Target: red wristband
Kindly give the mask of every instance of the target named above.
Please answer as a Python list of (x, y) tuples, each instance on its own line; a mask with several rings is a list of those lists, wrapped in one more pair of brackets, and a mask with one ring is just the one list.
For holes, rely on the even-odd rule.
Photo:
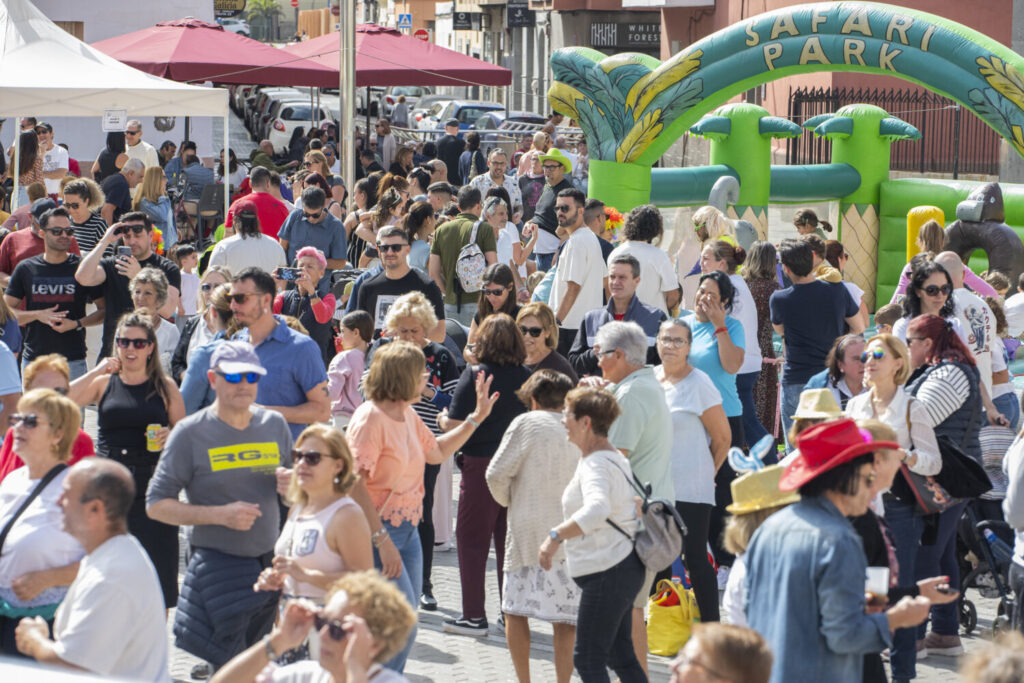
[(727, 327), (723, 326), (718, 328), (714, 331), (714, 335), (716, 335), (723, 332), (727, 332)]

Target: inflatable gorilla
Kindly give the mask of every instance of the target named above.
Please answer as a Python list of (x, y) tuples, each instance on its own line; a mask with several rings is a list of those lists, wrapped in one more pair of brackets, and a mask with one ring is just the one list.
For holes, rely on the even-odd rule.
[(989, 271), (997, 271), (1009, 278), (1012, 290), (1016, 288), (1019, 276), (1024, 269), (1024, 244), (1014, 230), (1004, 223), (1005, 216), (1002, 193), (998, 183), (987, 183), (973, 190), (965, 200), (959, 203), (956, 210), (957, 219), (945, 229), (945, 248), (956, 253), (966, 262), (974, 249), (983, 249), (989, 258)]

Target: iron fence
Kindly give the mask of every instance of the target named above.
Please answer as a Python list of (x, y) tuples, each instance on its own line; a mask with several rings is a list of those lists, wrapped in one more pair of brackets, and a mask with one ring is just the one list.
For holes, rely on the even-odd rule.
[[(998, 174), (1000, 145), (999, 136), (980, 119), (950, 99), (928, 91), (873, 88), (790, 88), (788, 117), (799, 124), (816, 115), (835, 112), (842, 106), (858, 103), (873, 104), (921, 130), (922, 138), (916, 141), (895, 141), (891, 147), (891, 169), (901, 171), (961, 174)], [(787, 161), (790, 165), (828, 163), (831, 159), (831, 143), (805, 130), (801, 136), (787, 140)]]

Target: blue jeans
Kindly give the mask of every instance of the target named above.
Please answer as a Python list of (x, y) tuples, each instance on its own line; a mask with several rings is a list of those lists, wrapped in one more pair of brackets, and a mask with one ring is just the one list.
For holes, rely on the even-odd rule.
[[(935, 545), (923, 545), (919, 548), (916, 560), (915, 573), (916, 580), (943, 575), (948, 576), (950, 586), (960, 586), (960, 575), (956, 552), (957, 525), (967, 503), (960, 503), (939, 514), (938, 531)], [(959, 635), (959, 600), (948, 604), (933, 606), (930, 611), (933, 632), (940, 635)], [(918, 639), (923, 639), (927, 632), (927, 621), (918, 627)]]
[[(924, 525), (922, 517), (915, 514), (914, 506), (900, 501), (891, 496), (886, 496), (884, 500), (885, 520), (893, 536), (896, 557), (899, 567), (898, 586), (913, 586), (916, 580), (915, 565)], [(916, 628), (905, 628), (894, 631), (890, 661), (893, 679), (912, 679), (916, 677), (916, 648), (917, 632)]]
[(444, 308), (446, 318), (456, 320), (468, 329), (471, 325), (477, 311), (478, 305), (473, 299), (476, 295), (464, 294), (461, 306), (445, 303)]
[[(387, 530), (402, 559), (402, 570), (399, 577), (392, 579), (405, 596), (414, 611), (418, 608), (419, 599), (422, 589), (422, 551), (417, 527), (407, 520), (396, 527), (385, 521), (384, 526)], [(415, 626), (409, 636), (406, 646), (394, 657), (383, 665), (388, 668), (401, 673), (414, 643), (417, 631)], [(378, 551), (375, 547), (373, 551), (375, 568), (381, 571), (382, 565)]]
[(782, 382), (780, 388), (782, 393), (781, 406), (781, 419), (785, 437), (787, 454), (794, 449), (794, 445), (789, 442), (789, 434), (793, 421), (792, 416), (796, 411), (799, 404), (799, 397), (806, 383), (788, 383)]
[(609, 667), (617, 674), (621, 683), (647, 683), (648, 679), (638, 661), (634, 652), (631, 635), (633, 602), (645, 579), (645, 568), (634, 551), (623, 560), (607, 570), (572, 578), (581, 589), (580, 605), (578, 611), (573, 663), (583, 683), (609, 683), (607, 671)]
[(760, 375), (760, 370), (749, 373), (736, 374), (736, 381), (737, 392), (742, 405), (742, 413), (745, 441), (748, 448), (752, 446), (769, 433), (758, 421), (753, 392)]
[(1009, 428), (1016, 432), (1018, 428), (1020, 416), (1020, 406), (1015, 392), (1011, 392), (1000, 396), (994, 399), (993, 402), (998, 410), (1008, 419), (1010, 423)]
[(556, 252), (542, 254), (534, 252), (537, 270), (546, 272), (550, 269)]

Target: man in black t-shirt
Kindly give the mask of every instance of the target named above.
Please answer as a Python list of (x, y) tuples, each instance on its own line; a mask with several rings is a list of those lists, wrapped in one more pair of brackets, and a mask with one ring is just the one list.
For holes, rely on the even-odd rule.
[(359, 289), (356, 308), (369, 313), (374, 320), (374, 336), (378, 338), (384, 328), (388, 308), (402, 295), (412, 291), (421, 291), (431, 303), (438, 319), (438, 325), (428, 332), (428, 338), (441, 344), (445, 339), (444, 308), (443, 298), (437, 285), (427, 276), (420, 271), (409, 266), (407, 260), (409, 245), (405, 231), (396, 226), (388, 226), (378, 231), (377, 244), (384, 271), (364, 281)]
[(93, 294), (93, 289), (76, 283), (75, 276), (81, 257), (69, 252), (74, 232), (68, 211), (63, 208), (54, 208), (42, 215), (39, 221), (44, 245), (44, 253), (24, 260), (14, 268), (4, 296), (5, 300), (25, 330), (22, 351), (22, 368), (39, 356), (54, 353), (64, 355), (69, 363), (72, 381), (87, 372), (86, 361), (85, 327), (97, 324), (103, 319), (102, 310), (86, 316), (84, 307)]
[(124, 213), (131, 212), (132, 190), (142, 181), (145, 169), (143, 162), (138, 159), (129, 159), (117, 174), (115, 173), (103, 180), (101, 187), (105, 197), (105, 202), (101, 208), (100, 214), (109, 226), (120, 219)]
[[(181, 282), (180, 269), (171, 261), (153, 252), (152, 244), (152, 221), (145, 212), (133, 212), (123, 215), (122, 221), (110, 226), (100, 241), (82, 260), (75, 275), (77, 281), (85, 286), (100, 287), (105, 299), (103, 342), (99, 358), (109, 356), (118, 321), (124, 313), (135, 310), (129, 290), (130, 281), (142, 268), (149, 267), (157, 268), (164, 272), (169, 284), (167, 300), (159, 312), (164, 318), (171, 319), (178, 305)], [(130, 250), (130, 256), (116, 254), (112, 257), (103, 258), (104, 249), (120, 239), (120, 245)]]
[(448, 182), (458, 187), (461, 183), (461, 178), (459, 174), (459, 159), (465, 148), (465, 141), (459, 137), (459, 120), (452, 118), (445, 123), (445, 134), (437, 142), (437, 158), (446, 165)]

